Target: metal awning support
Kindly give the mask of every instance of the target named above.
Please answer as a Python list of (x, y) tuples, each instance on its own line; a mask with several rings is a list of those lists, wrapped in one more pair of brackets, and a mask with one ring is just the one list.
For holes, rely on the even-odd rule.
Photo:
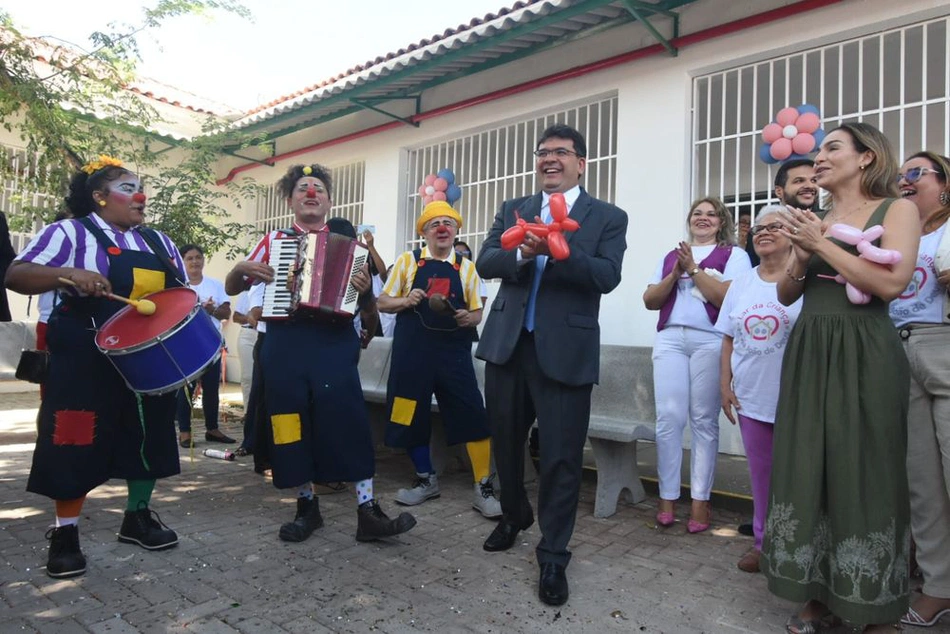
[[(679, 17), (677, 13), (644, 3), (638, 0), (622, 0), (622, 3), (629, 13), (647, 29), (670, 54), (674, 57), (678, 55), (678, 50), (670, 41), (679, 37)], [(663, 15), (672, 19), (673, 25), (673, 34), (671, 38), (667, 39), (660, 33), (644, 15), (644, 11)]]
[(402, 117), (386, 111), (372, 104), (400, 100), (400, 101), (411, 100), (415, 102), (415, 116), (421, 112), (421, 95), (414, 96), (392, 96), (351, 98), (350, 102), (362, 108), (374, 111), (388, 117), (415, 127), (419, 127), (420, 123), (415, 121), (410, 117)]

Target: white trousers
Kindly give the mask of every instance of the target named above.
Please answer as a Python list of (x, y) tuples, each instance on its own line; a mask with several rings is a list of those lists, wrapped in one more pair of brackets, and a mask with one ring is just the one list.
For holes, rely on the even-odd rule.
[(259, 335), (255, 329), (247, 328), (241, 328), (239, 333), (238, 348), (241, 370), (241, 385), (244, 407), (248, 404), (251, 387), (253, 372), (253, 349)]
[(683, 448), (683, 434), (688, 421), (692, 436), (690, 478), (691, 496), (693, 500), (709, 500), (713, 483), (719, 442), (719, 414), (721, 402), (719, 380), (721, 338), (720, 334), (672, 325), (657, 333), (652, 356), (657, 420), (656, 431), (657, 461), (660, 497), (665, 500), (677, 500), (680, 495)]
[(912, 329), (903, 344), (911, 367), (910, 401), (908, 416), (908, 446), (907, 467), (910, 492), (911, 524), (912, 533), (917, 546), (917, 558), (924, 580), (923, 591), (930, 596), (950, 599), (950, 326), (936, 325), (932, 327)]

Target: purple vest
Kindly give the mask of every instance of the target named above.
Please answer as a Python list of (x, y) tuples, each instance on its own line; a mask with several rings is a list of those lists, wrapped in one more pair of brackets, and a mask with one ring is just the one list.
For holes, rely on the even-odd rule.
[[(698, 264), (699, 269), (712, 268), (723, 274), (726, 265), (731, 255), (732, 246), (717, 246), (705, 259)], [(675, 286), (661, 309), (656, 331), (661, 331), (665, 326), (671, 313), (677, 297), (677, 290)], [(677, 259), (675, 249), (666, 255), (664, 259), (661, 279), (666, 277), (673, 269)], [(719, 308), (708, 302), (704, 302), (704, 306), (711, 323), (715, 324), (719, 314)]]

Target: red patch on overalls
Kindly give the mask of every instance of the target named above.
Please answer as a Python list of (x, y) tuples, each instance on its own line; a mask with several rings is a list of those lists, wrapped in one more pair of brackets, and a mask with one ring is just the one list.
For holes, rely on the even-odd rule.
[(108, 255), (109, 254), (115, 256), (117, 256), (121, 254), (121, 249), (115, 246), (112, 246), (107, 248)]
[(86, 446), (93, 445), (95, 425), (95, 413), (91, 411), (67, 410), (61, 410), (54, 413), (54, 424), (53, 443), (58, 446), (71, 445)]
[(440, 294), (447, 297), (450, 293), (451, 287), (449, 278), (442, 278), (434, 277), (428, 279), (427, 282), (426, 296), (431, 297), (435, 294)]

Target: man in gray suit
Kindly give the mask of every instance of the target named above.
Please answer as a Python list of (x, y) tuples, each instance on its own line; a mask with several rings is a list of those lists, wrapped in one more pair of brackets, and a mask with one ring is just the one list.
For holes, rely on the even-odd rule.
[[(479, 255), (476, 268), (483, 278), (501, 278), (501, 288), (489, 312), (476, 355), (487, 362), (485, 396), (495, 444), (495, 456), (500, 482), (503, 517), (483, 546), (488, 551), (508, 550), (515, 542), (518, 532), (533, 525), (533, 512), (523, 484), (524, 445), (531, 424), (537, 416), (540, 441), (540, 475), (538, 514), (542, 537), (535, 551), (540, 568), (539, 597), (549, 605), (562, 605), (569, 595), (565, 570), (570, 558), (567, 546), (573, 531), (582, 473), (582, 454), (588, 428), (592, 385), (598, 381), (600, 340), (598, 319), (601, 295), (610, 292), (620, 283), (622, 259), (626, 246), (627, 214), (619, 208), (591, 197), (578, 185), (586, 167), (586, 143), (580, 132), (559, 123), (544, 131), (534, 152), (541, 193), (504, 202)], [(547, 241), (528, 232), (518, 250), (502, 250), (500, 235), (516, 223), (517, 216), (532, 221), (537, 215), (550, 222), (549, 196), (557, 191), (564, 194), (571, 218), (580, 223), (580, 230), (565, 235), (571, 252), (567, 259), (556, 261), (550, 257)]]

